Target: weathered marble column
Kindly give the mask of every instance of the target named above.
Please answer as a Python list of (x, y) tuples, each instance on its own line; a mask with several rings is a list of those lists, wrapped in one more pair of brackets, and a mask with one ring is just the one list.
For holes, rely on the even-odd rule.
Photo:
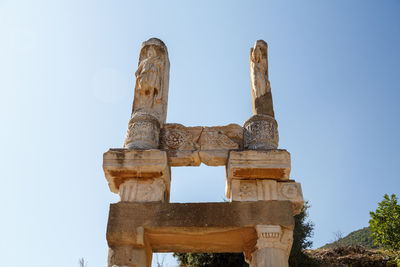
[(279, 225), (257, 225), (256, 228), (258, 239), (257, 238), (256, 250), (251, 254), (251, 258), (249, 262), (250, 267), (289, 267), (288, 262), (290, 251), (292, 245), (293, 239), (293, 230), (284, 228)]
[(250, 65), (251, 90), (252, 98), (253, 116), (244, 123), (244, 148), (249, 149), (260, 150), (275, 149), (278, 147), (279, 137), (277, 128), (278, 126), (274, 116), (272, 97), (270, 83), (268, 77), (268, 64), (267, 43), (262, 40), (258, 40), (250, 51), (250, 57), (249, 61)]
[(163, 42), (156, 38), (152, 38), (142, 44), (140, 54), (138, 68), (135, 73), (136, 79), (134, 99), (131, 118), (128, 125), (128, 129), (124, 145), (125, 148), (142, 150), (158, 148), (159, 142), (160, 127), (166, 122), (169, 82), (169, 69), (170, 65), (169, 61), (167, 48)]

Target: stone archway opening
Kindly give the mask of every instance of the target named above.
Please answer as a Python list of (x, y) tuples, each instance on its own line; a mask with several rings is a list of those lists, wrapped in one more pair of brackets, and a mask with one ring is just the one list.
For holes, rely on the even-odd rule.
[(177, 167), (171, 169), (171, 183), (170, 202), (172, 203), (209, 202), (222, 202), (227, 201), (225, 194), (225, 166), (210, 167), (203, 164), (198, 167)]

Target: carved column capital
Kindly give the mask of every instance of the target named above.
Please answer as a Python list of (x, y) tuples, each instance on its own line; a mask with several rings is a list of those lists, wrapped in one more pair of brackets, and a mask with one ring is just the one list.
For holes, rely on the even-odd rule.
[(257, 234), (258, 240), (257, 238), (256, 249), (259, 250), (265, 248), (274, 248), (282, 250), (289, 256), (291, 248), (293, 241), (293, 230), (285, 228), (279, 225), (257, 225), (256, 228)]

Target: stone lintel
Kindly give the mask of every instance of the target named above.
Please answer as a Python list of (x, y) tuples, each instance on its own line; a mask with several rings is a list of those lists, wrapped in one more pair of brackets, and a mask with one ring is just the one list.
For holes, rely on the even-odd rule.
[(232, 179), (262, 179), (283, 180), (288, 180), (289, 178), (291, 167), (290, 153), (288, 151), (280, 149), (276, 149), (272, 150), (254, 150), (234, 151), (230, 151), (226, 171), (226, 196), (230, 199)]
[(154, 149), (150, 150), (138, 150), (116, 149), (111, 149), (103, 154), (103, 169), (111, 191), (115, 193), (119, 192), (120, 185), (126, 181), (132, 180), (157, 179), (163, 179), (166, 185), (167, 190), (169, 191), (170, 177), (170, 170), (167, 159), (167, 153), (164, 151)]
[(167, 151), (168, 155), (168, 162), (170, 166), (198, 166), (203, 163), (209, 166), (221, 166), (226, 165), (229, 151), (241, 149), (243, 148), (243, 128), (236, 124), (231, 124), (224, 126), (205, 127), (203, 126), (187, 127), (180, 124), (172, 123), (163, 125), (160, 134), (160, 149)]
[(136, 247), (143, 247), (144, 242), (148, 242), (153, 252), (234, 252), (251, 251), (257, 243), (256, 225), (277, 225), (293, 230), (294, 222), (292, 214), (292, 204), (288, 201), (259, 201), (257, 202), (233, 202), (211, 203), (130, 203), (122, 202), (110, 205), (110, 210), (107, 231), (107, 240), (110, 247), (130, 245)]

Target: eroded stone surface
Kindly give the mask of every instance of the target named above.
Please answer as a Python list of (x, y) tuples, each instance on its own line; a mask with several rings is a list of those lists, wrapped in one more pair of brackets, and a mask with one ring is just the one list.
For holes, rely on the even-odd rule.
[(244, 127), (244, 149), (262, 150), (277, 149), (279, 141), (278, 126), (276, 121), (273, 117), (266, 115), (259, 114), (253, 116), (245, 122)]
[[(300, 184), (288, 180), (290, 172), (290, 154), (285, 150), (277, 150), (279, 139), (277, 122), (274, 117), (273, 103), (268, 75), (268, 54), (266, 41), (258, 40), (250, 51), (250, 72), (253, 116), (244, 123), (244, 127), (235, 124), (213, 127), (186, 127), (180, 124), (165, 124), (167, 110), (169, 74), (169, 62), (167, 48), (161, 40), (152, 38), (142, 44), (136, 76), (135, 94), (131, 117), (123, 149), (112, 149), (104, 154), (103, 168), (111, 191), (120, 194), (121, 203), (111, 205), (107, 230), (107, 240), (110, 248), (109, 259), (109, 267), (151, 266), (151, 252), (243, 252), (251, 267), (268, 266), (288, 267), (288, 258), (293, 239), (294, 215), (300, 212), (303, 202)], [(226, 194), (228, 198), (232, 197), (233, 203), (177, 203), (169, 204), (170, 166), (198, 166), (202, 163), (211, 166), (226, 165)]]
[(249, 59), (250, 71), (251, 89), (252, 98), (253, 114), (264, 114), (269, 116), (274, 117), (274, 113), (273, 106), (270, 83), (268, 76), (268, 47), (266, 42), (262, 40), (257, 40), (253, 48), (250, 49), (250, 55)]
[(256, 249), (251, 255), (251, 257), (246, 257), (246, 259), (250, 264), (251, 267), (288, 267), (288, 260), (291, 248), (293, 241), (293, 228), (286, 228), (279, 225), (257, 225), (256, 228), (257, 234), (257, 238)]
[(157, 118), (160, 124), (164, 124), (166, 120), (169, 83), (169, 70), (170, 66), (167, 48), (163, 42), (156, 38), (152, 38), (142, 43), (140, 53), (138, 67), (137, 71), (135, 73), (136, 79), (134, 99), (132, 113), (138, 112), (138, 111), (152, 115)]
[(231, 197), (232, 201), (239, 201), (282, 200), (287, 200), (291, 202), (293, 206), (294, 215), (299, 214), (304, 203), (301, 186), (300, 183), (293, 182), (289, 181), (285, 182), (267, 179), (254, 179), (250, 180), (244, 179), (233, 179), (231, 189), (232, 187)]
[(166, 151), (156, 150), (138, 150), (116, 149), (111, 149), (103, 155), (103, 169), (111, 191), (115, 193), (119, 192), (120, 185), (127, 181), (133, 181), (131, 180), (141, 181), (145, 184), (140, 188), (145, 188), (148, 184), (145, 180), (150, 179), (154, 184), (155, 179), (160, 179), (164, 182), (166, 191), (169, 192), (170, 182), (170, 167), (168, 166), (167, 155)]
[(256, 246), (257, 249), (266, 248), (278, 248), (283, 250), (289, 256), (293, 240), (293, 227), (289, 227), (287, 228), (280, 225), (257, 225), (256, 228), (258, 238)]
[(169, 200), (169, 190), (164, 179), (160, 178), (156, 178), (154, 179), (138, 179), (128, 180), (122, 183), (119, 188), (119, 193), (121, 201), (134, 202), (155, 202), (153, 201), (168, 202)]
[(107, 230), (107, 239), (110, 246), (132, 245), (134, 247), (143, 247), (143, 242), (138, 236), (140, 232), (137, 227), (144, 227), (144, 236), (154, 252), (168, 252), (172, 251), (181, 252), (225, 252), (230, 251), (234, 252), (251, 251), (256, 243), (257, 237), (255, 225), (280, 225), (286, 228), (293, 228), (294, 222), (291, 203), (287, 201), (259, 201), (257, 202), (232, 202), (210, 203), (132, 203), (122, 202), (111, 205)]
[(166, 119), (168, 98), (169, 78), (169, 70), (170, 66), (167, 48), (163, 42), (156, 38), (152, 38), (142, 44), (140, 54), (138, 68), (135, 73), (136, 79), (134, 99), (132, 110), (131, 118), (128, 125), (128, 129), (124, 145), (125, 148), (132, 149), (150, 149), (158, 148), (159, 142), (159, 135), (160, 125), (164, 124)]
[(257, 150), (246, 150), (244, 151), (230, 151), (226, 170), (227, 174), (226, 179), (226, 196), (230, 198), (232, 179), (263, 179), (284, 180), (288, 180), (291, 168), (290, 155), (286, 150), (269, 150), (265, 151)]
[(228, 151), (243, 148), (243, 131), (242, 127), (236, 124), (231, 124), (226, 126), (206, 127), (186, 127), (180, 124), (165, 124), (161, 130), (160, 145), (160, 149), (166, 150), (168, 154), (168, 158), (170, 166), (198, 166), (202, 163), (211, 166), (219, 166), (227, 164)]
[(126, 137), (124, 144), (124, 147), (128, 149), (135, 149), (142, 150), (153, 149), (158, 148), (159, 144), (160, 123), (158, 121), (154, 116), (144, 113), (136, 112), (132, 117), (128, 125), (128, 129)]

